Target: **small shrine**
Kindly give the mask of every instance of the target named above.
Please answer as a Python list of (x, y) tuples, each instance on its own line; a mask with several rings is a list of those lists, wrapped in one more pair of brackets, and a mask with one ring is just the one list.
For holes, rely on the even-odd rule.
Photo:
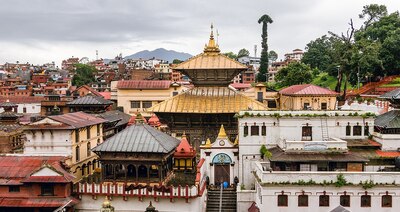
[(130, 119), (129, 120), (127, 125), (130, 126), (135, 124), (137, 120), (139, 120), (144, 123), (148, 123), (147, 122), (146, 118), (139, 113), (132, 115)]
[(179, 144), (179, 140), (164, 133), (144, 123), (140, 114), (136, 116), (135, 124), (128, 127), (91, 150), (99, 156), (102, 167), (102, 181), (120, 181), (140, 183), (152, 183), (163, 184), (170, 174), (172, 174), (173, 164), (173, 157), (176, 148)]
[(223, 125), (221, 125), (218, 135), (215, 141), (212, 144), (209, 138), (204, 145), (200, 146), (201, 152), (201, 158), (205, 158), (205, 163), (207, 167), (208, 176), (211, 184), (218, 185), (225, 182), (232, 184), (236, 183), (234, 178), (237, 178), (239, 169), (238, 168), (238, 139), (234, 143), (230, 141), (229, 137), (226, 133), (225, 129)]
[(148, 124), (153, 127), (160, 127), (161, 125), (159, 118), (158, 119), (157, 115), (153, 114), (149, 120), (148, 119)]
[(187, 139), (185, 134), (183, 134), (182, 137), (181, 141), (179, 145), (176, 149), (174, 155), (174, 170), (191, 170), (195, 169), (196, 161), (196, 151), (189, 143)]

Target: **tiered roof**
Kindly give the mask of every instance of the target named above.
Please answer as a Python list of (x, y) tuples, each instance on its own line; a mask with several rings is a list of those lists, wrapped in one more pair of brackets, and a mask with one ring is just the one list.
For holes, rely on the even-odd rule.
[(179, 145), (176, 149), (174, 154), (174, 158), (192, 158), (196, 156), (196, 151), (189, 143), (187, 139), (185, 133), (182, 137), (181, 141)]
[(268, 110), (267, 106), (255, 100), (245, 96), (227, 87), (195, 87), (155, 105), (148, 109), (148, 111), (153, 112), (187, 113), (236, 113), (242, 110)]
[(109, 139), (92, 149), (93, 152), (124, 152), (147, 153), (169, 153), (175, 150), (175, 149), (179, 144), (179, 140), (148, 125), (143, 123), (138, 123), (128, 127), (119, 133), (113, 136)]

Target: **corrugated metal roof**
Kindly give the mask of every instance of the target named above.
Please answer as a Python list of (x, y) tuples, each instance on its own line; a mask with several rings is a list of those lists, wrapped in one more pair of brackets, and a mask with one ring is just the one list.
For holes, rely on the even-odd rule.
[(96, 115), (97, 116), (106, 120), (109, 122), (113, 122), (118, 121), (117, 125), (115, 126), (121, 126), (119, 125), (127, 124), (129, 121), (131, 117), (131, 116), (127, 114), (117, 110), (112, 110), (114, 111), (107, 111), (103, 113)]
[(55, 208), (63, 206), (68, 203), (69, 206), (75, 205), (75, 204), (79, 203), (79, 200), (75, 198), (71, 197), (54, 197), (48, 198), (50, 197), (40, 197), (32, 198), (34, 197), (27, 198), (19, 197), (21, 198), (15, 197), (3, 197), (5, 198), (0, 198), (0, 207), (14, 207), (35, 208), (39, 208), (48, 207)]
[(388, 112), (387, 112), (376, 117), (376, 118), (374, 121), (374, 125), (383, 128), (400, 128), (400, 110), (393, 110)]
[(92, 151), (97, 152), (129, 152), (152, 153), (169, 153), (174, 150), (180, 144), (179, 140), (150, 126), (146, 124), (138, 123), (139, 124), (132, 125), (115, 135), (110, 138), (101, 144), (92, 149)]
[(59, 122), (69, 125), (75, 128), (80, 128), (84, 127), (98, 124), (102, 123), (107, 122), (107, 120), (100, 118), (97, 117), (93, 115), (87, 114), (83, 112), (77, 112), (73, 113), (69, 113), (61, 115), (49, 116), (48, 118), (52, 119)]
[(87, 96), (80, 97), (67, 103), (68, 106), (81, 105), (112, 105), (113, 103), (112, 101), (104, 99), (101, 95), (101, 98), (100, 96), (86, 95)]
[(172, 82), (167, 80), (128, 80), (124, 81), (118, 81), (117, 88), (120, 89), (168, 89), (170, 86)]
[(24, 103), (41, 103), (42, 100), (44, 100), (44, 97), (40, 96), (10, 96), (8, 97), (0, 97), (0, 102), (6, 102), (7, 100), (11, 103), (19, 104)]
[(400, 88), (393, 90), (384, 94), (380, 96), (379, 97), (379, 98), (384, 99), (400, 99)]
[[(42, 166), (46, 164), (50, 166), (62, 174), (65, 180), (71, 181), (74, 177), (70, 174), (62, 167), (61, 162), (65, 160), (65, 158), (60, 156), (0, 156), (0, 179), (9, 180), (17, 180), (19, 181), (30, 177), (30, 175), (39, 170)], [(48, 176), (44, 176), (45, 179)], [(7, 183), (6, 181), (2, 183)]]
[(236, 113), (242, 110), (268, 110), (267, 106), (257, 101), (226, 87), (195, 87), (155, 105), (148, 109), (147, 111), (152, 112), (188, 113)]
[(248, 67), (235, 60), (232, 59), (224, 55), (219, 53), (217, 54), (212, 54), (202, 53), (200, 54), (195, 56), (181, 63), (174, 67), (172, 68), (175, 70), (193, 70), (206, 69), (210, 70), (215, 69), (242, 69), (247, 71)]
[(336, 96), (340, 94), (336, 92), (328, 89), (326, 88), (322, 88), (322, 87), (310, 84), (301, 84), (299, 85), (294, 85), (283, 89), (278, 93), (285, 95), (327, 95)]

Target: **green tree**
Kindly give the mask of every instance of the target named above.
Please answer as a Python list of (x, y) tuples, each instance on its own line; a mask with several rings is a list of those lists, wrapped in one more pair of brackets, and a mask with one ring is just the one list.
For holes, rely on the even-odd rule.
[(268, 24), (274, 23), (273, 22), (273, 21), (269, 15), (265, 14), (259, 18), (258, 23), (261, 24), (262, 22), (262, 36), (261, 34), (262, 39), (261, 46), (262, 46), (261, 57), (259, 72), (257, 76), (257, 81), (261, 82), (265, 82), (267, 81), (268, 69), (268, 64), (269, 60), (268, 55), (268, 42), (267, 44), (268, 38)]
[(368, 28), (371, 24), (377, 21), (382, 17), (387, 16), (387, 9), (385, 5), (372, 4), (364, 6), (361, 14), (359, 14), (359, 18), (362, 19), (366, 19), (364, 23), (364, 28)]
[(236, 59), (237, 57), (237, 55), (232, 52), (227, 52), (222, 54), (232, 59)]
[(172, 64), (178, 64), (183, 62), (183, 61), (178, 59), (174, 59), (172, 62)]
[(305, 49), (306, 51), (303, 56), (302, 61), (304, 63), (310, 65), (311, 68), (315, 68), (323, 72), (327, 72), (331, 75), (337, 77), (337, 68), (336, 59), (334, 56), (334, 52), (335, 50), (333, 45), (338, 40), (330, 36), (324, 35), (323, 36), (312, 41), (306, 45)]
[(280, 87), (285, 87), (298, 84), (304, 84), (311, 83), (313, 79), (313, 75), (310, 66), (305, 64), (301, 62), (291, 62), (287, 66), (283, 68), (277, 73), (275, 77), (275, 81), (277, 82)]
[(92, 83), (96, 81), (95, 80), (94, 74), (96, 71), (95, 67), (90, 65), (84, 64), (75, 64), (76, 69), (75, 71), (75, 75), (73, 76), (72, 83), (75, 86), (79, 87), (83, 85), (87, 85)]
[(275, 62), (278, 58), (278, 54), (273, 50), (271, 50), (270, 52), (269, 50), (268, 57), (269, 61), (271, 62)]
[(246, 49), (244, 48), (240, 50), (239, 51), (237, 55), (237, 59), (238, 58), (245, 56), (249, 56), (250, 54), (250, 52)]

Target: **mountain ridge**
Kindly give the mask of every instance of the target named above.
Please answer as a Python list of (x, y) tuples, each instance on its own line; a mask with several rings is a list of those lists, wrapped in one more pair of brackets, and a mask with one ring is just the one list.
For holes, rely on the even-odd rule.
[(183, 52), (179, 52), (172, 50), (167, 50), (163, 48), (158, 48), (156, 49), (151, 51), (147, 50), (143, 50), (130, 55), (124, 57), (124, 59), (149, 59), (153, 58), (160, 59), (167, 61), (171, 64), (174, 59), (178, 59), (184, 61), (191, 57), (192, 57), (192, 55), (188, 53)]

